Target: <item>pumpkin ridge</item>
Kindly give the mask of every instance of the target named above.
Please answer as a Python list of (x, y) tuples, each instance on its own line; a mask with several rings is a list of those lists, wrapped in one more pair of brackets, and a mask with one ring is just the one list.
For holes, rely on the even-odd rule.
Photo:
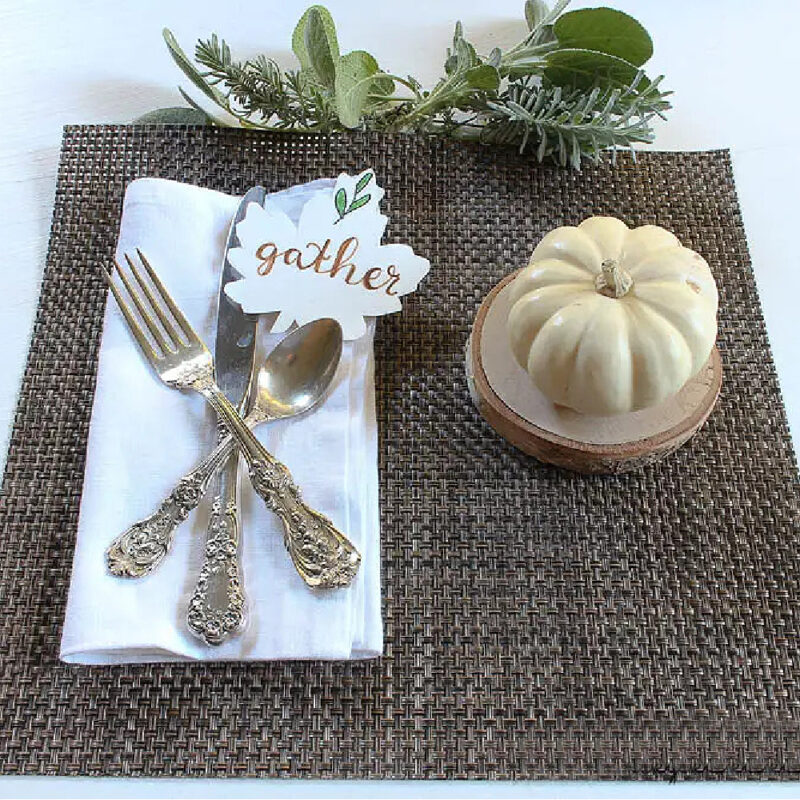
[[(591, 316), (587, 314), (578, 341), (578, 345), (572, 358), (573, 368), (572, 366), (573, 373), (578, 365), (582, 349), (587, 346), (592, 342), (591, 336), (593, 328), (599, 327), (602, 317), (606, 314), (613, 315), (618, 320), (624, 320), (625, 324), (625, 330), (621, 335), (622, 340), (629, 340), (629, 332), (626, 313), (619, 310), (619, 304), (615, 303), (611, 307), (605, 304), (598, 306), (607, 310), (596, 312)], [(567, 396), (569, 401), (568, 406), (584, 413), (573, 400), (571, 397)], [(598, 295), (598, 299), (602, 297), (602, 295)], [(605, 298), (607, 301), (611, 298)]]
[[(652, 305), (649, 301), (637, 298), (642, 308), (657, 317), (676, 333), (682, 345), (686, 349), (693, 367), (694, 359), (691, 343), (686, 336), (676, 324)], [(634, 305), (630, 305), (626, 310), (633, 323), (635, 329), (648, 321), (642, 318), (642, 310)]]
[[(554, 295), (553, 299), (558, 300), (558, 295), (567, 292), (571, 294), (567, 303), (550, 303), (553, 307), (538, 327), (530, 321), (520, 327), (525, 336), (518, 335), (512, 336), (511, 341), (512, 350), (521, 366), (526, 367), (531, 348), (534, 340), (552, 317), (576, 301), (584, 300), (595, 293), (590, 292), (588, 284), (582, 281), (570, 284), (550, 284), (526, 291), (517, 299), (513, 301), (509, 313), (509, 324), (513, 324), (514, 318), (519, 314), (524, 312), (526, 306), (535, 300), (546, 304), (549, 299), (548, 295)], [(517, 351), (525, 354), (524, 360), (516, 356)], [(532, 327), (536, 329), (531, 332)]]
[(628, 390), (628, 407), (635, 408), (636, 388), (641, 370), (639, 359), (634, 356), (633, 348), (631, 346), (631, 337), (636, 333), (632, 329), (632, 316), (630, 313), (630, 309), (626, 309), (622, 316), (625, 322), (626, 331), (627, 349), (629, 360), (629, 372), (630, 378)]
[[(714, 305), (714, 334), (702, 358), (695, 358), (695, 350), (693, 343), (673, 320), (649, 299), (637, 296), (636, 300), (644, 307), (664, 321), (677, 331), (688, 350), (692, 358), (693, 369), (696, 371), (706, 361), (715, 341), (717, 328), (716, 319), (716, 305)], [(701, 294), (695, 294), (688, 286), (672, 281), (666, 282), (678, 291), (685, 293), (690, 297), (692, 303), (710, 303), (711, 299)], [(648, 287), (652, 288), (654, 284), (650, 283)]]
[(632, 274), (643, 265), (648, 263), (652, 259), (660, 258), (671, 251), (675, 250), (679, 251), (688, 249), (678, 245), (666, 245), (656, 249), (647, 251), (644, 256), (639, 258), (635, 261), (630, 261), (624, 250), (619, 263)]
[[(541, 381), (535, 377), (540, 372), (533, 367), (531, 362), (536, 352), (536, 342), (542, 334), (547, 332), (557, 324), (553, 321), (558, 314), (566, 311), (574, 306), (574, 301), (560, 308), (548, 317), (531, 340), (527, 358), (525, 368), (532, 377), (536, 385), (544, 392), (541, 386)], [(591, 318), (589, 314), (578, 317), (581, 324), (576, 334), (574, 346), (567, 352), (562, 360), (573, 364)], [(565, 385), (560, 387), (559, 394), (564, 402), (562, 404), (567, 406), (567, 390), (569, 383), (569, 377), (565, 376)], [(590, 298), (593, 303), (594, 298)]]
[[(701, 285), (690, 283), (686, 280), (668, 279), (653, 280), (645, 280), (639, 281), (638, 286), (644, 287), (648, 290), (659, 289), (668, 289), (676, 291), (685, 292), (688, 299), (693, 303), (707, 303), (713, 306), (716, 311), (717, 305), (716, 298), (704, 293)], [(652, 300), (640, 296), (634, 293), (633, 296), (640, 302), (652, 305)]]
[(611, 259), (619, 262), (627, 239), (631, 233), (631, 229), (621, 220), (615, 217), (605, 216), (594, 216), (584, 220), (577, 226), (579, 230), (586, 234), (595, 245), (599, 254), (599, 263)]
[(566, 267), (579, 272), (579, 276), (572, 277), (571, 280), (564, 282), (573, 282), (593, 279), (594, 273), (583, 264), (578, 264), (562, 259), (550, 256), (541, 259), (531, 260), (526, 269), (531, 270), (535, 269), (562, 270)]
[(596, 274), (583, 262), (575, 256), (569, 257), (564, 256), (560, 255), (548, 255), (542, 258), (531, 258), (527, 267), (533, 267), (551, 261), (566, 265), (578, 269), (588, 277), (592, 277)]
[[(563, 226), (547, 234), (535, 249), (529, 261), (529, 266), (544, 260), (554, 259), (578, 268), (586, 272), (591, 276), (598, 274), (603, 257), (600, 248), (595, 240), (585, 231), (576, 226)], [(583, 261), (580, 256), (570, 251), (569, 245), (575, 242), (569, 242), (565, 245), (559, 241), (565, 236), (568, 230), (570, 236), (577, 236), (582, 246), (588, 250), (596, 263), (597, 269)]]
[(595, 293), (594, 288), (591, 284), (581, 281), (572, 281), (561, 283), (552, 283), (544, 284), (535, 288), (530, 289), (525, 294), (544, 292), (549, 290), (558, 291), (564, 291), (571, 290), (577, 293), (584, 293), (588, 294)]
[[(635, 298), (637, 302), (644, 306), (654, 314), (659, 317), (672, 328), (673, 328), (680, 337), (686, 344), (688, 347), (688, 341), (683, 333), (674, 322), (667, 317), (656, 307), (648, 300), (640, 297), (637, 295)], [(636, 309), (632, 306), (627, 309), (630, 314), (636, 315)]]

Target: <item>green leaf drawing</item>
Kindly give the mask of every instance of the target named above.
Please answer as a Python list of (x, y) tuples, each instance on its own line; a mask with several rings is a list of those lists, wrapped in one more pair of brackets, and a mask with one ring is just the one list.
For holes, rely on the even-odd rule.
[(370, 171), (363, 174), (358, 181), (355, 187), (355, 192), (357, 196), (368, 184), (372, 179), (375, 175)]
[(347, 210), (347, 214), (348, 213), (352, 212), (362, 207), (368, 203), (370, 199), (371, 195), (367, 194), (356, 199), (352, 202)]
[(338, 213), (341, 219), (345, 214), (346, 205), (347, 201), (345, 190), (341, 188), (336, 192), (334, 201), (335, 203), (335, 207)]

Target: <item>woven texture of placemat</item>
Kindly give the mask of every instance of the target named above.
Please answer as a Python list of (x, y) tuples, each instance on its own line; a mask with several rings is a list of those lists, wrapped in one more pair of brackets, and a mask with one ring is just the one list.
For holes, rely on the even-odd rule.
[[(800, 772), (800, 514), (797, 470), (751, 269), (727, 153), (648, 153), (579, 172), (547, 166), (511, 152), (411, 137), (270, 135), (209, 128), (87, 127), (66, 128), (42, 294), (3, 481), (0, 565), (0, 772), (62, 774), (442, 778), (795, 778)], [(126, 183), (139, 176), (163, 176), (238, 194), (257, 183), (272, 189), (369, 165), (385, 185), (390, 240), (406, 241), (432, 262), (431, 272), (401, 313), (381, 320), (376, 343), (380, 449), (385, 657), (365, 663), (175, 664), (86, 668), (61, 664), (57, 657), (79, 509), (105, 290), (98, 266), (112, 258)], [(541, 465), (498, 438), (472, 407), (464, 375), (464, 344), (481, 298), (502, 276), (522, 265), (544, 232), (594, 214), (615, 214), (631, 225), (660, 223), (707, 259), (720, 286), (720, 347), (726, 372), (719, 405), (702, 431), (677, 454), (635, 475), (589, 478)]]

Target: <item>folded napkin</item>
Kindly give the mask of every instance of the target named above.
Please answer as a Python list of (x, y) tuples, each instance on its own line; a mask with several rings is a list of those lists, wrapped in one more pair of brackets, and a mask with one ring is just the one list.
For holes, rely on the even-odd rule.
[[(362, 553), (362, 564), (354, 583), (346, 589), (313, 592), (300, 580), (285, 550), (281, 523), (253, 492), (243, 468), (241, 505), (243, 584), (248, 603), (245, 631), (218, 647), (207, 646), (187, 631), (186, 610), (202, 562), (210, 501), (209, 497), (177, 530), (171, 552), (153, 574), (140, 579), (120, 579), (108, 574), (103, 553), (111, 540), (134, 522), (150, 514), (181, 477), (215, 446), (215, 415), (199, 395), (172, 390), (161, 383), (140, 354), (115, 303), (110, 299), (106, 309), (73, 569), (61, 646), (63, 661), (86, 664), (186, 660), (349, 659), (377, 657), (382, 651), (376, 420), (374, 396), (373, 323), (361, 339), (345, 343), (342, 361), (331, 391), (322, 405), (303, 416), (261, 425), (256, 433), (267, 448), (290, 468), (308, 503), (330, 517)], [(239, 198), (189, 185), (158, 179), (141, 179), (130, 183), (125, 196), (117, 256), (138, 246), (158, 270), (171, 294), (204, 341), (213, 346), (219, 276), (228, 231)], [(322, 180), (270, 195), (294, 220), (313, 192), (330, 191), (334, 181)], [(256, 364), (260, 364), (281, 335), (261, 333)]]

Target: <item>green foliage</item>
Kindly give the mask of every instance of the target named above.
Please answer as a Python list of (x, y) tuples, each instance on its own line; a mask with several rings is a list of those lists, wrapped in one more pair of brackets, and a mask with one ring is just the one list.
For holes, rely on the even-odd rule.
[(202, 111), (194, 108), (178, 107), (168, 107), (150, 111), (134, 120), (134, 124), (173, 124), (196, 125), (207, 125), (209, 122), (209, 116)]
[(638, 67), (644, 64), (652, 56), (653, 50), (652, 40), (642, 25), (633, 18), (622, 12), (607, 7), (567, 12), (559, 17), (553, 27), (553, 31), (561, 46), (571, 48), (601, 52), (624, 60)]
[[(315, 64), (324, 61), (323, 71), (326, 70), (328, 58), (333, 66), (338, 59), (339, 51), (334, 21), (328, 10), (322, 6), (316, 5), (310, 7), (299, 20), (294, 30), (292, 40), (292, 49), (300, 64), (302, 70), (314, 80), (325, 83), (317, 72)], [(311, 52), (316, 48), (317, 52)]]
[(654, 81), (643, 94), (637, 93), (635, 85), (625, 90), (595, 87), (588, 93), (545, 84), (536, 84), (530, 79), (523, 83), (513, 85), (491, 105), (493, 116), (481, 127), (480, 136), (485, 141), (498, 143), (521, 142), (521, 146), (535, 145), (537, 158), (541, 161), (549, 157), (561, 164), (580, 168), (582, 159), (598, 160), (604, 150), (630, 146), (635, 143), (651, 142), (654, 136), (647, 122), (657, 90)]
[[(653, 139), (651, 119), (669, 110), (668, 93), (660, 90), (661, 76), (650, 81), (641, 68), (652, 55), (652, 40), (640, 23), (625, 13), (609, 8), (584, 9), (563, 13), (569, 0), (558, 0), (551, 8), (542, 0), (527, 0), (524, 11), (529, 33), (506, 52), (496, 48), (484, 57), (466, 39), (460, 22), (456, 24), (452, 45), (447, 51), (443, 77), (427, 92), (413, 76), (403, 77), (382, 71), (375, 58), (363, 49), (340, 55), (334, 20), (324, 6), (311, 6), (302, 16), (293, 32), (292, 47), (301, 68), (286, 72), (265, 55), (244, 61), (234, 61), (227, 43), (214, 35), (197, 43), (193, 64), (166, 28), (163, 36), (177, 65), (205, 99), (225, 110), (240, 126), (310, 132), (327, 132), (357, 128), (393, 132), (422, 132), (534, 149), (539, 160), (550, 159), (579, 168), (584, 159), (597, 160), (606, 149), (627, 148)], [(192, 108), (185, 110), (197, 119), (204, 113), (212, 124), (227, 124), (182, 92)], [(342, 198), (342, 216), (363, 200)]]
[(548, 54), (544, 75), (555, 85), (573, 88), (590, 89), (597, 85), (623, 88), (631, 85), (636, 78), (639, 71), (634, 65), (623, 59), (602, 52), (583, 49), (559, 49)]
[(336, 109), (341, 124), (349, 129), (358, 127), (365, 109), (369, 105), (371, 91), (380, 92), (380, 86), (376, 83), (381, 80), (381, 74), (376, 60), (366, 51), (354, 51), (339, 58), (336, 68), (334, 85)]
[[(304, 51), (308, 59), (308, 71), (318, 83), (329, 90), (333, 89), (336, 76), (336, 65), (339, 58), (339, 49), (333, 22), (328, 12), (320, 7), (312, 7), (305, 16), (306, 21), (303, 32)], [(323, 12), (327, 15), (324, 19)]]

